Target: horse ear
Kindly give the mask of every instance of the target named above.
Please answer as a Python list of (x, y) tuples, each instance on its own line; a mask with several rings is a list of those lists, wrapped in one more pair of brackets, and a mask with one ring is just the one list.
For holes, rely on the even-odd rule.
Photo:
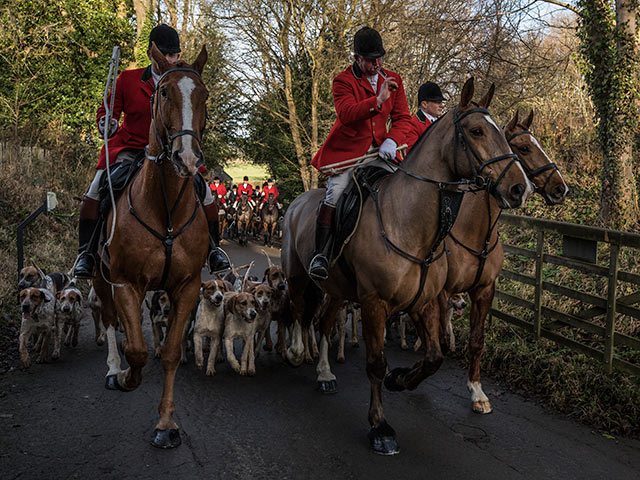
[(532, 109), (529, 115), (525, 121), (524, 120), (524, 125), (527, 130), (529, 129), (532, 123), (534, 115), (534, 110)]
[(519, 117), (519, 112), (517, 109), (514, 115), (514, 116), (510, 121), (505, 128), (505, 132), (509, 132), (511, 131), (517, 126)]
[(193, 66), (194, 70), (198, 71), (201, 75), (208, 58), (208, 54), (206, 48), (207, 47), (203, 45), (203, 46), (198, 56), (192, 66)]
[(171, 66), (167, 60), (157, 47), (155, 43), (156, 42), (152, 42), (151, 53), (152, 58), (155, 60), (158, 65), (160, 72), (158, 73), (162, 74), (166, 71), (170, 69)]
[(474, 77), (470, 77), (465, 83), (462, 90), (459, 105), (460, 108), (465, 107), (470, 103), (473, 96), (474, 90)]
[(480, 100), (479, 105), (482, 108), (488, 108), (495, 92), (495, 85), (496, 84), (492, 83), (488, 91), (482, 99)]

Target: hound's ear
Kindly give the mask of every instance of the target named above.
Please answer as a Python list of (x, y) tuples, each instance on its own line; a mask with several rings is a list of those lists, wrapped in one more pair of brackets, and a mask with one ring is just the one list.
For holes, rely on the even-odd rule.
[(146, 305), (148, 310), (151, 311), (151, 306), (149, 304), (147, 299), (145, 297), (144, 303), (145, 301), (145, 305)]
[(60, 299), (62, 295), (62, 291), (60, 291), (56, 292), (56, 295), (55, 295), (58, 300)]
[(262, 282), (263, 282), (267, 279), (269, 270), (270, 270), (270, 267), (266, 269), (264, 273)]
[(519, 112), (517, 109), (514, 115), (514, 116), (510, 121), (505, 128), (505, 132), (511, 132), (517, 126), (519, 118)]
[(489, 106), (495, 92), (495, 85), (496, 84), (492, 83), (488, 91), (485, 95), (480, 101), (478, 105), (479, 105), (479, 107), (487, 109)]
[(167, 60), (157, 47), (155, 43), (156, 42), (152, 42), (151, 53), (152, 58), (155, 60), (158, 65), (160, 72), (158, 73), (163, 74), (172, 67)]
[(237, 297), (237, 295), (233, 295), (228, 301), (226, 305), (226, 307), (229, 313), (234, 314), (235, 314), (235, 301)]
[(532, 109), (529, 115), (523, 124), (527, 130), (529, 129), (532, 123), (534, 115), (534, 110)]
[(462, 90), (461, 94), (461, 98), (459, 104), (459, 108), (465, 107), (470, 104), (473, 96), (474, 90), (474, 77), (470, 77), (465, 83)]
[(76, 292), (76, 296), (78, 297), (78, 301), (81, 302), (83, 302), (83, 296), (81, 292), (80, 293)]
[(208, 58), (208, 54), (206, 48), (207, 47), (203, 45), (203, 46), (198, 56), (194, 62), (192, 66), (193, 66), (194, 70), (198, 71), (201, 75)]
[(49, 302), (52, 300), (54, 300), (54, 297), (52, 293), (47, 290), (41, 289), (40, 290), (40, 291), (44, 298), (44, 302)]

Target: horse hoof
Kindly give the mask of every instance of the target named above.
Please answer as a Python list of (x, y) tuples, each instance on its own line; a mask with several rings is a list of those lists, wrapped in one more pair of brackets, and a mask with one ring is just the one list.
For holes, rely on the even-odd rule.
[(154, 429), (154, 438), (151, 443), (154, 447), (164, 449), (168, 449), (177, 447), (182, 444), (180, 434), (178, 429), (166, 429), (168, 430)]
[(472, 404), (472, 410), (474, 413), (483, 414), (489, 414), (493, 412), (492, 408), (489, 401), (473, 401)]
[(117, 377), (116, 374), (112, 374), (114, 375), (107, 375), (105, 381), (105, 388), (109, 390), (120, 390), (120, 387), (117, 381)]
[(395, 455), (400, 452), (398, 445), (395, 438), (395, 431), (385, 422), (377, 427), (372, 427), (368, 434), (368, 438), (371, 446), (375, 453), (386, 456)]
[(319, 391), (323, 394), (334, 394), (338, 392), (337, 385), (337, 380), (333, 379), (335, 380), (325, 381), (318, 381), (318, 387)]
[(387, 390), (394, 392), (404, 391), (406, 387), (398, 382), (398, 377), (407, 374), (412, 370), (409, 368), (395, 368), (387, 373), (384, 378), (384, 384)]

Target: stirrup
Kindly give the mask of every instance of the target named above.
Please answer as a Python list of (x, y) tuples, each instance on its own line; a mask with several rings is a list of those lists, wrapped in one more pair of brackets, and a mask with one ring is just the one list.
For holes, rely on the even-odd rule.
[(218, 274), (230, 270), (230, 260), (226, 252), (219, 247), (215, 247), (208, 253), (207, 260), (207, 266), (210, 274)]
[(95, 265), (95, 260), (94, 255), (86, 251), (79, 254), (74, 265), (73, 272), (73, 276), (79, 279), (92, 279), (96, 276), (93, 273)]
[(322, 253), (318, 253), (312, 258), (309, 269), (309, 275), (312, 279), (320, 281), (328, 279), (328, 268), (329, 266), (327, 257)]

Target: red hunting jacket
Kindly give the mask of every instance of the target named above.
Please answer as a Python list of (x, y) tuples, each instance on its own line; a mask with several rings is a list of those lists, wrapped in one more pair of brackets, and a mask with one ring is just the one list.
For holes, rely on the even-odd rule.
[(415, 116), (411, 116), (411, 123), (407, 133), (406, 142), (408, 146), (406, 153), (408, 153), (412, 147), (425, 130), (430, 126), (432, 122), (426, 116), (420, 108)]
[(248, 195), (250, 199), (251, 198), (253, 194), (253, 189), (251, 185), (252, 184), (247, 183), (246, 187), (242, 182), (238, 187), (238, 194), (237, 192), (238, 199), (245, 191)]
[[(326, 140), (312, 160), (312, 165), (318, 169), (364, 155), (373, 143), (379, 147), (386, 138), (392, 138), (398, 146), (403, 144), (411, 121), (402, 80), (398, 74), (387, 70), (380, 70), (376, 93), (370, 83), (355, 62), (334, 78), (333, 85), (333, 96), (337, 118)], [(396, 78), (399, 88), (391, 93), (390, 98), (382, 104), (381, 109), (377, 108), (377, 96), (386, 77)], [(387, 133), (387, 121), (390, 117), (391, 127)]]
[[(116, 82), (116, 93), (114, 103), (113, 118), (120, 121), (121, 113), (125, 115), (115, 135), (109, 141), (109, 160), (112, 165), (121, 150), (129, 148), (143, 150), (148, 143), (151, 118), (150, 98), (154, 90), (154, 84), (151, 74), (151, 67), (123, 71), (119, 75)], [(103, 146), (96, 169), (106, 169), (106, 158), (105, 147)], [(97, 110), (96, 121), (106, 114), (105, 109), (103, 104)], [(110, 102), (110, 93), (107, 101)]]
[(225, 185), (223, 183), (219, 183), (217, 187), (216, 187), (215, 183), (211, 183), (210, 188), (213, 194), (216, 195), (222, 204), (226, 205), (226, 200), (225, 196), (227, 192)]
[(262, 203), (266, 203), (268, 199), (270, 194), (274, 194), (274, 200), (277, 202), (278, 197), (279, 193), (277, 188), (275, 185), (271, 187), (267, 186), (263, 187), (262, 194), (261, 192), (262, 198)]

